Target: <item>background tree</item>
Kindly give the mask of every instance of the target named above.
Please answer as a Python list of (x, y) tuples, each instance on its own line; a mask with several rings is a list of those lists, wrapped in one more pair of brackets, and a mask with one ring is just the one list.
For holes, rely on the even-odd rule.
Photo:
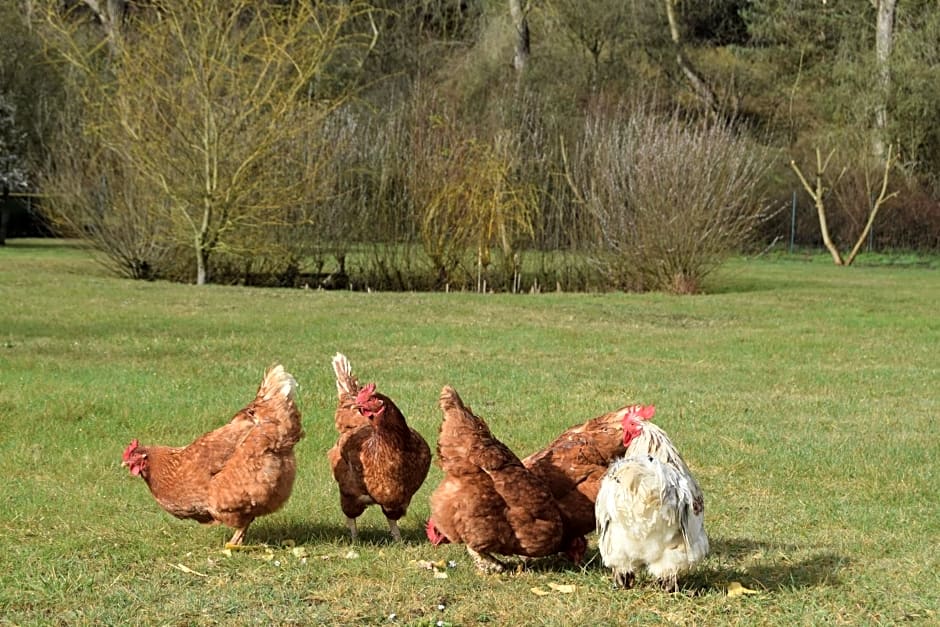
[(685, 42), (680, 29), (680, 22), (677, 13), (677, 0), (663, 0), (664, 7), (671, 40), (673, 44), (676, 63), (683, 76), (696, 96), (709, 113), (716, 115), (719, 111), (719, 105), (717, 96), (709, 83), (688, 57), (685, 51)]
[(513, 66), (519, 73), (523, 72), (527, 64), (531, 51), (530, 33), (528, 19), (528, 13), (530, 9), (530, 2), (522, 0), (509, 0), (509, 8), (513, 26), (515, 31), (515, 35), (516, 43), (514, 48), (513, 61)]
[(0, 145), (0, 185), (5, 196), (0, 203), (0, 242), (7, 236), (6, 228), (18, 221), (23, 228), (35, 217), (28, 214), (20, 192), (35, 192), (40, 173), (48, 155), (49, 141), (63, 107), (64, 95), (56, 68), (49, 65), (43, 57), (41, 42), (17, 2), (0, 3)]
[(594, 251), (596, 262), (614, 284), (626, 289), (695, 293), (701, 289), (702, 280), (730, 254), (743, 247), (769, 212), (762, 183), (770, 162), (763, 149), (739, 137), (731, 123), (720, 121), (690, 126), (679, 114), (663, 115), (640, 106), (599, 113), (588, 118), (582, 142), (572, 160), (570, 179), (577, 196), (589, 209), (603, 237)]
[[(940, 228), (940, 114), (940, 17), (935, 0), (848, 2), (793, 2), (789, 0), (521, 1), (375, 0), (365, 4), (271, 0), (253, 3), (168, 0), (31, 0), (16, 7), (55, 7), (60, 73), (75, 79), (54, 155), (39, 181), (51, 214), (72, 219), (70, 233), (97, 239), (103, 248), (123, 242), (113, 258), (126, 274), (182, 279), (423, 289), (436, 287), (506, 289), (591, 286), (696, 290), (705, 271), (745, 242), (755, 222), (768, 241), (789, 230), (789, 222), (723, 213), (718, 206), (738, 206), (726, 189), (744, 187), (739, 179), (690, 164), (677, 146), (701, 157), (728, 145), (762, 165), (764, 149), (807, 163), (817, 145), (835, 147), (838, 155), (870, 154), (878, 136), (899, 149), (891, 185), (900, 195), (885, 202), (867, 240), (875, 246), (935, 246)], [(854, 241), (868, 219), (876, 172), (866, 160), (850, 160), (841, 183), (825, 201), (832, 241)], [(669, 176), (656, 176), (615, 157), (626, 146), (645, 154), (638, 121), (628, 134), (622, 127), (634, 114), (667, 111), (655, 126), (673, 141), (649, 160)], [(783, 158), (768, 170), (755, 166), (753, 187), (787, 203), (799, 185)], [(715, 249), (655, 222), (664, 218), (696, 224), (701, 233), (734, 234)], [(643, 240), (644, 259), (656, 263), (634, 273), (628, 251), (641, 232), (670, 245)], [(6, 91), (17, 105), (17, 126), (35, 111), (28, 86)], [(817, 245), (820, 229), (797, 214), (797, 243)], [(703, 198), (723, 198), (710, 204), (678, 197), (674, 182), (701, 173), (687, 187)], [(747, 229), (716, 229), (701, 216), (718, 216)], [(724, 134), (705, 121), (735, 113)], [(627, 93), (641, 95), (625, 109), (617, 107)], [(674, 110), (682, 113), (675, 125), (665, 124)], [(863, 140), (846, 129), (863, 129)], [(525, 32), (533, 38), (525, 54)]]
[(25, 140), (25, 133), (19, 130), (16, 123), (15, 108), (7, 99), (4, 93), (0, 91), (0, 244), (5, 246), (10, 215), (10, 193), (24, 191), (28, 185), (28, 178), (21, 154)]
[(589, 0), (585, 2), (577, 0), (551, 0), (545, 7), (554, 28), (559, 30), (576, 46), (576, 53), (587, 55), (589, 62), (589, 76), (587, 84), (591, 93), (597, 93), (602, 83), (603, 66), (617, 59), (618, 47), (631, 40), (636, 41), (636, 31), (629, 29), (629, 25), (635, 28), (643, 10), (635, 4), (616, 0)]
[[(855, 239), (852, 249), (846, 256), (842, 255), (837, 244), (833, 240), (829, 227), (829, 216), (826, 205), (826, 197), (833, 192), (839, 193), (838, 186), (843, 183), (848, 167), (843, 167), (837, 176), (826, 175), (836, 151), (831, 151), (824, 160), (820, 149), (816, 148), (816, 165), (813, 177), (809, 179), (795, 161), (790, 162), (791, 167), (812, 199), (817, 213), (820, 231), (824, 245), (832, 257), (835, 264), (841, 266), (848, 266), (852, 264), (871, 233), (876, 217), (886, 202), (898, 195), (897, 191), (888, 192), (890, 174), (895, 164), (890, 145), (883, 163), (880, 156), (873, 156), (862, 160), (868, 162), (876, 168), (882, 166), (882, 173), (873, 172), (871, 167), (865, 169), (864, 185), (860, 187), (864, 191), (864, 199), (869, 201), (863, 226)], [(860, 188), (857, 183), (850, 186), (850, 192)], [(860, 204), (856, 201), (842, 204)]]
[(120, 54), (121, 47), (123, 43), (123, 34), (128, 8), (128, 0), (80, 0), (93, 14), (105, 35), (111, 53), (116, 57)]
[(893, 40), (896, 0), (873, 0), (877, 5), (876, 30), (876, 43), (875, 50), (878, 80), (879, 99), (875, 107), (873, 143), (873, 151), (877, 159), (885, 159), (885, 144), (888, 140), (885, 136), (888, 125), (888, 100), (891, 89), (891, 73), (890, 64)]
[(158, 10), (137, 10), (128, 19), (128, 36), (114, 41), (113, 63), (103, 64), (97, 48), (86, 48), (74, 25), (52, 10), (48, 15), (63, 56), (81, 73), (82, 125), (94, 148), (109, 156), (103, 163), (119, 163), (123, 175), (153, 195), (136, 203), (142, 210), (163, 215), (150, 221), (170, 224), (159, 232), (173, 239), (166, 245), (191, 249), (194, 282), (201, 285), (210, 279), (210, 258), (219, 251), (235, 256), (253, 254), (260, 240), (249, 233), (283, 225), (289, 220), (302, 222), (310, 185), (315, 185), (317, 168), (307, 157), (318, 149), (305, 143), (327, 115), (351, 95), (348, 86), (333, 80), (331, 72), (359, 58), (373, 39), (372, 33), (349, 32), (348, 25), (368, 9), (359, 3), (268, 3), (197, 0), (162, 2)]

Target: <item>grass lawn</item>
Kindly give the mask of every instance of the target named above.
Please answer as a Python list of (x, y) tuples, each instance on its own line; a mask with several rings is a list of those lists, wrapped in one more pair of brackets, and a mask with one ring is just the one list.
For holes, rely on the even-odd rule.
[[(111, 277), (85, 253), (61, 242), (12, 239), (0, 252), (0, 623), (318, 624), (512, 625), (737, 624), (888, 624), (940, 620), (940, 269), (882, 264), (843, 268), (795, 257), (733, 261), (712, 278), (707, 296), (559, 294), (367, 293), (256, 289), (135, 282)], [(441, 477), (435, 467), (401, 523), (405, 543), (391, 544), (381, 512), (372, 507), (360, 520), (361, 541), (350, 544), (325, 455), (335, 438), (332, 421), (335, 398), (330, 359), (338, 349), (348, 355), (358, 375), (390, 394), (434, 448), (440, 415), (435, 403), (442, 385), (450, 382), (520, 457), (539, 448), (567, 426), (632, 401), (657, 405), (656, 421), (668, 431), (703, 485), (712, 554), (675, 595), (665, 594), (643, 579), (635, 590), (615, 591), (592, 543), (582, 568), (550, 559), (512, 576), (478, 576), (461, 546), (431, 547), (422, 534), (429, 496)], [(176, 520), (161, 510), (142, 481), (120, 467), (121, 450), (136, 436), (145, 444), (184, 444), (223, 423), (252, 397), (265, 368), (280, 360), (300, 381), (299, 404), (308, 436), (296, 447), (299, 468), (293, 496), (279, 513), (257, 520), (247, 533), (250, 549), (227, 556), (221, 549), (231, 530)], [(420, 560), (454, 560), (443, 579), (417, 565)], [(730, 582), (739, 582), (758, 594), (728, 596)], [(548, 584), (573, 584), (570, 594), (554, 590)]]

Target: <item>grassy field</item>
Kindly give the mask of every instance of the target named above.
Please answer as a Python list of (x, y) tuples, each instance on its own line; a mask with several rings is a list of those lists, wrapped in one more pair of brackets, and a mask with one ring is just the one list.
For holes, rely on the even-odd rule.
[[(133, 282), (110, 277), (84, 253), (60, 242), (13, 240), (0, 254), (0, 623), (323, 624), (507, 625), (742, 624), (886, 624), (940, 621), (940, 272), (934, 267), (875, 265), (838, 269), (811, 257), (733, 261), (714, 277), (705, 296), (544, 294), (510, 295), (321, 292)], [(656, 421), (670, 433), (705, 489), (712, 554), (675, 595), (661, 593), (647, 579), (632, 591), (615, 591), (592, 545), (582, 568), (550, 559), (516, 575), (478, 576), (461, 546), (431, 547), (422, 537), (429, 496), (441, 477), (435, 467), (402, 523), (405, 543), (391, 544), (379, 510), (360, 518), (361, 541), (349, 542), (325, 455), (335, 438), (332, 423), (335, 395), (329, 358), (339, 349), (348, 355), (357, 373), (391, 395), (434, 447), (440, 415), (435, 403), (442, 384), (451, 383), (520, 457), (539, 448), (565, 427), (631, 401), (657, 404)], [(230, 530), (176, 520), (161, 510), (142, 482), (120, 467), (121, 450), (135, 436), (144, 443), (183, 444), (224, 422), (252, 397), (266, 365), (282, 361), (297, 376), (307, 437), (297, 446), (298, 477), (291, 500), (280, 512), (255, 522), (247, 534), (251, 549), (228, 556), (221, 550)], [(454, 560), (443, 579), (418, 565), (420, 560)], [(739, 582), (758, 594), (728, 596), (730, 582)], [(555, 583), (575, 586), (569, 594), (549, 588)]]

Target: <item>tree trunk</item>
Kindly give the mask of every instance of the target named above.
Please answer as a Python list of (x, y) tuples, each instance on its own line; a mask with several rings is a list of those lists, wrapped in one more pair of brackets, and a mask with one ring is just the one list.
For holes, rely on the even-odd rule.
[(8, 187), (4, 186), (0, 200), (0, 246), (5, 246), (11, 210), (9, 205), (10, 191)]
[(84, 0), (85, 5), (89, 7), (96, 15), (107, 37), (110, 53), (114, 56), (118, 55), (120, 41), (122, 37), (124, 21), (127, 9), (127, 0), (106, 0), (104, 8), (99, 0)]
[(24, 0), (24, 7), (25, 21), (28, 31), (32, 32), (33, 19), (34, 15), (34, 11), (33, 0)]
[(833, 258), (835, 265), (841, 266), (845, 264), (840, 252), (832, 240), (828, 227), (826, 212), (822, 194), (822, 190), (821, 177), (817, 176), (817, 192), (814, 196), (815, 205), (818, 217), (822, 239), (825, 246)]
[(509, 0), (510, 13), (516, 33), (516, 40), (513, 61), (513, 65), (516, 71), (520, 74), (525, 70), (530, 54), (530, 36), (527, 18), (528, 6), (523, 6), (522, 0)]
[(213, 205), (208, 195), (206, 195), (203, 200), (204, 205), (201, 225), (195, 236), (194, 242), (197, 261), (197, 274), (196, 285), (205, 285), (208, 277), (208, 263), (210, 252), (213, 246), (213, 242), (209, 237), (209, 231), (213, 214)]
[(208, 267), (209, 251), (197, 241), (196, 246), (196, 256), (197, 266), (196, 285), (205, 285), (207, 281)]
[(887, 102), (891, 86), (890, 59), (893, 43), (893, 32), (896, 0), (878, 0), (878, 6), (876, 30), (876, 59), (878, 75), (878, 102), (876, 106), (872, 147), (874, 156), (882, 163), (885, 159), (885, 146), (888, 121)]
[(671, 38), (675, 47), (677, 64), (696, 95), (713, 115), (718, 113), (718, 104), (716, 95), (707, 82), (697, 71), (684, 53), (675, 10), (675, 0), (664, 0)]
[(600, 68), (601, 43), (595, 40), (595, 44), (589, 49), (592, 58), (591, 77), (590, 89), (592, 95), (597, 94), (599, 88)]
[(842, 266), (844, 261), (838, 249), (832, 240), (829, 232), (826, 211), (824, 201), (825, 194), (824, 175), (834, 151), (830, 153), (824, 163), (821, 156), (821, 151), (817, 147), (816, 152), (817, 165), (814, 187), (809, 183), (795, 162), (791, 160), (790, 164), (806, 190), (813, 199), (817, 212), (823, 243), (833, 258), (835, 265)]

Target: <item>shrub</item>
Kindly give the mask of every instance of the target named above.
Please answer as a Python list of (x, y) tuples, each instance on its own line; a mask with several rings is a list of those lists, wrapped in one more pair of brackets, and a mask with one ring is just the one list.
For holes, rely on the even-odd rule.
[[(60, 133), (54, 160), (50, 159), (43, 171), (40, 183), (46, 195), (40, 207), (44, 217), (57, 232), (65, 236), (85, 239), (95, 248), (103, 253), (99, 258), (106, 267), (120, 275), (137, 279), (168, 278), (174, 274), (169, 270), (175, 252), (168, 238), (173, 226), (166, 213), (155, 209), (154, 204), (160, 196), (130, 173), (124, 162), (112, 154), (98, 150), (79, 133), (64, 128)], [(97, 164), (95, 169), (87, 166), (91, 163)]]
[(594, 261), (614, 285), (631, 290), (662, 290), (680, 293), (694, 293), (700, 290), (702, 280), (728, 256), (744, 245), (768, 213), (760, 191), (770, 161), (762, 150), (737, 134), (731, 121), (689, 122), (677, 113), (662, 116), (642, 107), (628, 113), (622, 105), (610, 111), (594, 111), (588, 116), (580, 146), (576, 149), (571, 169), (571, 184), (595, 221), (601, 236), (594, 254)]

